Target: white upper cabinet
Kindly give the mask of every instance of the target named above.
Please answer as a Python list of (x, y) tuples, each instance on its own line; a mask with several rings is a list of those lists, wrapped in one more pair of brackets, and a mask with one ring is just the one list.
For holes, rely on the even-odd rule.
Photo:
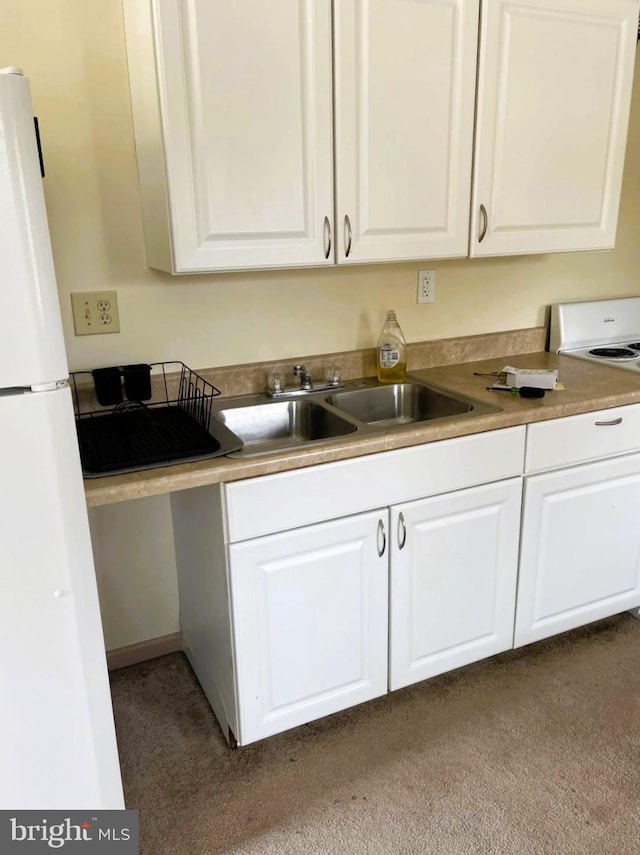
[(179, 273), (610, 248), (614, 245), (622, 177), (635, 54), (638, 0), (332, 0), (285, 0), (230, 2), (219, 0), (124, 0), (129, 70), (148, 263), (152, 267)]
[(267, 3), (200, 0), (124, 0), (130, 77), (148, 262), (150, 266), (175, 273), (333, 263), (331, 242), (333, 214), (331, 0), (271, 0)]
[[(479, 0), (347, 0), (335, 4), (332, 27), (332, 0), (272, 0), (268, 3), (229, 3), (206, 0), (125, 0), (127, 44), (148, 264), (173, 273), (312, 265), (467, 255)], [(336, 146), (334, 171), (334, 92)], [(335, 82), (333, 76), (332, 45), (335, 51)], [(337, 212), (332, 200), (337, 189)]]
[(335, 4), (334, 58), (335, 70), (335, 94), (336, 250), (338, 263), (467, 256), (479, 0), (344, 0)]
[(638, 25), (638, 3), (622, 0), (483, 0), (479, 63), (474, 182), (470, 247), (472, 256), (610, 248), (614, 246), (623, 169)]

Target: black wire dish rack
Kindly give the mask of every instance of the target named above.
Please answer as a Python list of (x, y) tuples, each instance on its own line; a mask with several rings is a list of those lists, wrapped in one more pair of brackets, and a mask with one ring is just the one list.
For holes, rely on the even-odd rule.
[(181, 362), (160, 362), (156, 363), (119, 366), (71, 373), (70, 378), (83, 473), (87, 477), (98, 477), (223, 455), (240, 448), (243, 442), (221, 423), (212, 418), (212, 401), (221, 391)]

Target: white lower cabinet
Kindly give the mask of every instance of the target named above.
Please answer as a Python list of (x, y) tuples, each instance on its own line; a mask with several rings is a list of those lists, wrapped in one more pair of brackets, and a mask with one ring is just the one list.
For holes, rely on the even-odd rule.
[(620, 612), (640, 604), (640, 527), (638, 517), (640, 505), (640, 454), (636, 453), (571, 468), (528, 477), (525, 483), (521, 554), (514, 646), (520, 646)]
[[(242, 742), (250, 742), (384, 694), (388, 688), (397, 689), (512, 647), (518, 554), (521, 478), (472, 488), (393, 507), (389, 510), (385, 509), (234, 544), (229, 547), (230, 593)], [(387, 655), (389, 593), (391, 622)]]
[(513, 619), (516, 591), (521, 490), (521, 478), (517, 478), (392, 507), (391, 512), (391, 530), (395, 537), (391, 552), (390, 613), (390, 689), (396, 689), (511, 648), (513, 643)]
[(228, 741), (244, 745), (505, 650), (640, 606), (640, 404), (477, 434), (289, 471), (172, 493), (183, 646)]
[(238, 699), (240, 742), (248, 743), (387, 693), (388, 511), (384, 509), (234, 544), (229, 547), (230, 589)]
[(393, 689), (509, 648), (512, 642), (518, 535), (525, 429), (519, 426), (229, 483), (191, 489), (172, 494), (183, 646), (229, 742), (244, 745), (379, 696)]

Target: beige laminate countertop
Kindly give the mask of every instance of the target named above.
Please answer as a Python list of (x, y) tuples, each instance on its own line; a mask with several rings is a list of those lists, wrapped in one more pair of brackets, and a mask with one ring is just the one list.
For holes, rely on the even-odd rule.
[[(533, 352), (410, 371), (411, 375), (462, 394), (502, 407), (502, 412), (482, 416), (411, 425), (375, 435), (349, 436), (291, 452), (282, 452), (243, 459), (216, 458), (85, 480), (85, 490), (88, 507), (96, 507), (221, 482), (227, 482), (455, 437), (640, 402), (640, 374), (582, 360), (544, 352)], [(548, 391), (543, 399), (527, 399), (485, 390), (493, 382), (491, 377), (476, 376), (474, 372), (490, 372), (500, 370), (506, 365), (524, 368), (559, 368), (559, 380), (566, 386), (564, 391)]]

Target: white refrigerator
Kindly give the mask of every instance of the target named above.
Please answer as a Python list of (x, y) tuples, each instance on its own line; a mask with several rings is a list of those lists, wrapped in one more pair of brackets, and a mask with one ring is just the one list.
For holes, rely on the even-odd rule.
[(28, 80), (16, 68), (0, 69), (0, 809), (120, 809), (124, 805), (97, 590), (68, 373)]

